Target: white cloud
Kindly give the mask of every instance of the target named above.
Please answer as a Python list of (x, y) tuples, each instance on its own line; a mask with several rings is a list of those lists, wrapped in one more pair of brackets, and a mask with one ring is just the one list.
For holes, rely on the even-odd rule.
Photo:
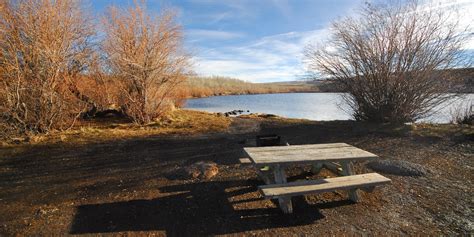
[(232, 12), (228, 11), (229, 12), (221, 12), (213, 14), (210, 14), (206, 16), (210, 18), (209, 24), (215, 24), (227, 19), (230, 19), (234, 17), (234, 14)]
[[(233, 46), (210, 48), (200, 48), (195, 59), (195, 71), (201, 75), (218, 75), (234, 77), (254, 82), (284, 81), (300, 79), (305, 73), (305, 66), (302, 61), (303, 59), (303, 51), (306, 45), (325, 41), (329, 35), (329, 30), (325, 28), (318, 30), (294, 32), (290, 32), (263, 37), (256, 40)], [(457, 9), (457, 14), (463, 26), (469, 25), (474, 26), (473, 19), (470, 15), (474, 10), (474, 1), (460, 0), (439, 0), (429, 2), (431, 6), (441, 9)], [(221, 3), (235, 10), (231, 15), (227, 15), (223, 14), (214, 18), (217, 22), (230, 17), (239, 17), (249, 13), (251, 9), (245, 13), (245, 8), (249, 6), (245, 1), (222, 1)], [(242, 33), (199, 30), (190, 33), (203, 38), (232, 39), (243, 37)], [(285, 16), (285, 0), (274, 0), (275, 7), (281, 10)], [(466, 49), (474, 49), (474, 36), (464, 47)], [(205, 2), (211, 0), (193, 0), (196, 1)]]
[(195, 15), (195, 17), (207, 19), (209, 24), (216, 24), (222, 21), (227, 20), (247, 20), (250, 18), (254, 17), (255, 13), (257, 13), (257, 9), (254, 8), (255, 2), (252, 0), (222, 0), (218, 1), (212, 0), (188, 0), (192, 3), (202, 5), (218, 6), (221, 7), (218, 12), (206, 12), (206, 14), (201, 14)]
[(192, 30), (187, 30), (185, 33), (186, 38), (188, 38), (192, 40), (210, 40), (208, 39), (217, 40), (225, 40), (239, 38), (244, 37), (244, 34), (243, 34), (239, 32), (219, 31), (215, 30), (195, 29), (190, 29)]
[(304, 73), (304, 65), (302, 64), (303, 50), (306, 45), (315, 40), (321, 40), (327, 36), (327, 29), (299, 32), (291, 32), (263, 37), (257, 40), (241, 46), (206, 49), (201, 49), (201, 53), (195, 59), (195, 69), (198, 74), (205, 75), (218, 75), (235, 77), (254, 82), (285, 81), (299, 79)]
[(289, 4), (288, 0), (271, 0), (271, 1), (273, 4), (282, 14), (284, 16), (287, 18), (290, 18), (292, 15), (291, 5)]
[(469, 50), (474, 50), (474, 19), (472, 15), (474, 12), (474, 1), (470, 0), (425, 0), (421, 6), (420, 11), (436, 10), (447, 14), (451, 17), (450, 21), (457, 22), (460, 31), (461, 30), (467, 29), (470, 31), (471, 35), (470, 39), (464, 44), (462, 48)]

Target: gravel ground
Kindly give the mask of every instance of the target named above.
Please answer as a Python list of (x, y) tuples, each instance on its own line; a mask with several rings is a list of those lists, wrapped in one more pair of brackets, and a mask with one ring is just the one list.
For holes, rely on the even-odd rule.
[[(442, 135), (422, 134), (409, 130), (397, 131), (385, 128), (372, 127), (346, 121), (332, 122), (318, 122), (272, 119), (248, 119), (236, 118), (227, 133), (200, 134), (191, 136), (166, 135), (88, 143), (83, 145), (53, 144), (32, 146), (27, 149), (4, 148), (0, 157), (0, 235), (46, 235), (83, 234), (196, 236), (207, 235), (276, 235), (280, 236), (311, 235), (434, 235), (474, 234), (474, 228), (472, 208), (474, 204), (474, 156), (472, 139), (447, 132)], [(374, 192), (361, 194), (362, 202), (355, 204), (347, 200), (347, 193), (340, 191), (294, 198), (294, 215), (283, 215), (273, 201), (262, 199), (255, 186), (261, 184), (251, 166), (238, 164), (244, 140), (265, 133), (280, 134), (291, 144), (345, 142), (379, 155), (387, 163), (381, 163), (384, 168), (401, 165), (403, 172), (386, 172), (382, 174), (392, 179), (392, 184), (376, 188)], [(198, 161), (214, 161), (220, 172), (210, 180), (188, 179), (179, 175), (179, 170)], [(288, 172), (293, 180), (334, 176), (326, 170), (317, 175), (311, 174), (309, 167), (291, 167)], [(355, 168), (357, 173), (371, 172), (366, 163), (356, 163)], [(406, 170), (422, 172), (415, 176), (405, 175)]]

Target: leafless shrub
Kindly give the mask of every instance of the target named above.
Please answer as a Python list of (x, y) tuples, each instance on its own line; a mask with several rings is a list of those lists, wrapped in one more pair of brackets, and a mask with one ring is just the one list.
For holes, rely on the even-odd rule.
[(467, 31), (460, 28), (459, 22), (446, 12), (432, 8), (422, 8), (414, 0), (404, 5), (399, 2), (374, 5), (367, 4), (362, 10), (358, 18), (350, 17), (334, 22), (331, 29), (332, 37), (322, 48), (317, 45), (309, 45), (306, 50), (306, 59), (310, 70), (336, 80), (342, 90), (349, 93), (344, 98), (354, 112), (353, 116), (357, 120), (380, 122), (412, 122), (429, 115), (434, 107), (448, 100), (453, 94), (446, 94), (450, 86), (451, 76), (448, 69), (460, 65), (462, 58), (461, 47), (469, 36)]
[(16, 0), (0, 0), (0, 122), (6, 130), (17, 132), (46, 132), (53, 128), (64, 129), (72, 124), (77, 116), (88, 104), (81, 99), (82, 95), (75, 89), (74, 82), (79, 74), (86, 69), (91, 53), (91, 45), (90, 40), (94, 32), (89, 20), (82, 12), (79, 1), (69, 0)]
[(462, 103), (458, 105), (458, 106), (451, 110), (451, 123), (456, 124), (463, 124), (474, 125), (474, 105), (473, 101), (468, 102), (470, 103)]
[(105, 60), (103, 58), (96, 54), (87, 72), (82, 74), (75, 84), (77, 89), (81, 94), (86, 95), (93, 104), (82, 114), (81, 118), (89, 118), (94, 117), (102, 112), (113, 110), (117, 112), (122, 112), (122, 107), (126, 102), (125, 96), (123, 94), (119, 81), (121, 79), (107, 73), (107, 68)]
[(132, 118), (136, 123), (147, 123), (164, 115), (173, 105), (174, 101), (173, 92), (186, 78), (189, 68), (189, 56), (182, 51), (182, 35), (181, 28), (175, 21), (175, 14), (169, 10), (165, 10), (156, 16), (147, 14), (143, 2), (134, 1), (134, 6), (127, 9), (120, 9), (116, 7), (111, 7), (104, 21), (104, 28), (106, 35), (103, 47), (113, 76), (119, 79), (122, 91), (126, 98), (124, 106), (126, 114)]

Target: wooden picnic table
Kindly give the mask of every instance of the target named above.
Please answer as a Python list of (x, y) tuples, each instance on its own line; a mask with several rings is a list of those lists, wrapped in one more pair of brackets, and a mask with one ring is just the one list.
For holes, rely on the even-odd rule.
[[(278, 198), (279, 204), (283, 212), (288, 213), (292, 212), (291, 196), (331, 191), (337, 189), (348, 189), (350, 199), (357, 203), (359, 199), (357, 188), (372, 188), (376, 185), (383, 184), (391, 181), (390, 180), (376, 173), (357, 175), (353, 172), (352, 162), (378, 158), (378, 156), (372, 153), (363, 150), (345, 143), (331, 143), (327, 144), (320, 144), (256, 147), (247, 147), (243, 149), (255, 167), (260, 176), (267, 185), (258, 187), (266, 198)], [(287, 183), (285, 168), (290, 165), (312, 165), (316, 171), (323, 167), (333, 167), (341, 166), (339, 169), (341, 175), (346, 177), (341, 177), (317, 180), (313, 182), (305, 181), (299, 181)]]

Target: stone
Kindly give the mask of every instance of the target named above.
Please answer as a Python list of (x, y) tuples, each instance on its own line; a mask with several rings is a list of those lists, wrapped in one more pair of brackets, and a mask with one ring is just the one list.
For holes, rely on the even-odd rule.
[(30, 138), (28, 137), (13, 137), (15, 138), (10, 138), (10, 141), (15, 144), (20, 144), (24, 143), (29, 142)]
[(396, 175), (403, 176), (425, 176), (428, 172), (423, 166), (406, 161), (396, 160), (378, 160), (367, 163), (367, 167), (377, 172)]
[(219, 171), (216, 163), (208, 161), (201, 161), (193, 164), (185, 168), (185, 170), (188, 176), (189, 177), (193, 179), (210, 179), (218, 174)]

